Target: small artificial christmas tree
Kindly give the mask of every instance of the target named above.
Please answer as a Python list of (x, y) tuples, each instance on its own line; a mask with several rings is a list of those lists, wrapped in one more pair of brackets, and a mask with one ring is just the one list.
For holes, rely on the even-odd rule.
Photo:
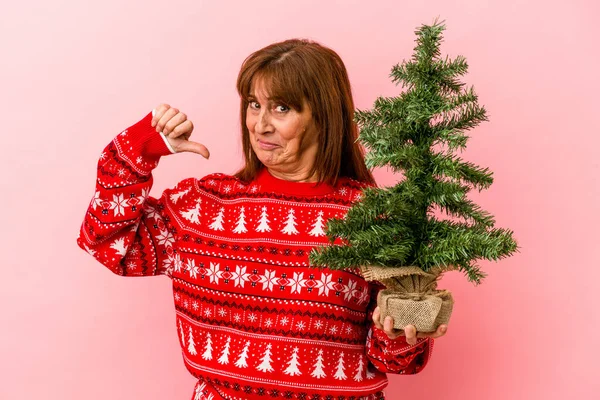
[[(417, 45), (412, 60), (393, 67), (391, 75), (395, 83), (400, 82), (409, 89), (397, 97), (377, 99), (372, 111), (356, 111), (355, 119), (361, 129), (359, 139), (369, 150), (365, 160), (368, 168), (389, 166), (396, 172), (404, 172), (405, 179), (391, 188), (368, 187), (363, 192), (364, 196), (348, 212), (345, 218), (328, 220), (327, 235), (332, 243), (338, 237), (343, 244), (316, 248), (310, 255), (311, 265), (338, 268), (360, 267), (365, 279), (382, 282), (387, 287), (378, 294), (382, 323), (387, 315), (394, 317), (394, 327), (400, 329), (412, 323), (419, 332), (431, 332), (450, 319), (453, 302), (450, 292), (436, 289), (439, 278), (444, 271), (461, 270), (470, 280), (478, 285), (485, 276), (475, 263), (476, 259), (498, 260), (516, 251), (517, 247), (510, 230), (493, 228), (495, 220), (466, 197), (472, 186), (480, 191), (489, 187), (493, 181), (491, 172), (461, 159), (453, 154), (456, 149), (465, 149), (468, 137), (463, 132), (488, 119), (484, 108), (477, 105), (477, 96), (472, 89), (466, 91), (456, 77), (466, 73), (468, 67), (464, 57), (459, 56), (454, 60), (441, 60), (439, 48), (445, 26), (436, 20), (432, 26), (423, 25), (417, 32)], [(433, 213), (438, 209), (454, 219), (437, 220)]]

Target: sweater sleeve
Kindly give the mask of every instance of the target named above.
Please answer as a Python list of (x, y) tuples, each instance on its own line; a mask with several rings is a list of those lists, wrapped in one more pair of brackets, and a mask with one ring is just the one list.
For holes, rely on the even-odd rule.
[(371, 291), (370, 302), (367, 314), (367, 328), (368, 328), (366, 348), (367, 357), (372, 364), (380, 371), (385, 373), (402, 374), (416, 374), (423, 370), (428, 362), (432, 352), (434, 340), (433, 338), (418, 338), (415, 345), (408, 344), (405, 336), (400, 336), (395, 339), (390, 339), (384, 331), (375, 327), (372, 318), (373, 311), (377, 305), (377, 295), (379, 291), (384, 288), (381, 284), (371, 282), (369, 285)]
[(103, 151), (98, 162), (95, 192), (84, 217), (77, 240), (78, 246), (85, 250), (116, 275), (133, 276), (170, 275), (171, 270), (169, 260), (173, 252), (174, 237), (168, 223), (166, 208), (167, 190), (159, 199), (148, 196), (153, 181), (151, 172), (158, 164), (160, 157), (172, 153), (164, 137), (151, 126), (152, 113), (148, 113), (144, 118), (117, 135)]

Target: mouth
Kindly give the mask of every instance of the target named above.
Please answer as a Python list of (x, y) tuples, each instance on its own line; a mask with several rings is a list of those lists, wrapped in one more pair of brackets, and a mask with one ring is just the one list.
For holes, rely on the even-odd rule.
[(279, 146), (273, 143), (265, 141), (260, 141), (262, 140), (257, 139), (258, 146), (262, 149), (267, 150), (271, 150), (281, 146)]

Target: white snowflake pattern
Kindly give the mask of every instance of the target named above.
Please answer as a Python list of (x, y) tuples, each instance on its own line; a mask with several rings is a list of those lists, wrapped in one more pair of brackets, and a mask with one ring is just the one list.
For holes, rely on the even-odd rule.
[(104, 160), (106, 157), (106, 153), (104, 152), (102, 152), (100, 156), (100, 160)]
[(271, 318), (268, 318), (265, 322), (265, 326), (268, 328), (270, 328), (272, 326), (273, 322)]
[(336, 334), (338, 330), (337, 326), (333, 325), (335, 326), (332, 326), (329, 330), (330, 333), (332, 334)]
[(180, 298), (181, 298), (179, 294), (180, 293), (175, 293), (174, 297), (177, 302), (179, 302)]
[(334, 283), (332, 280), (332, 274), (321, 273), (321, 279), (315, 282), (316, 283), (315, 288), (316, 286), (319, 290), (318, 294), (327, 296), (328, 295), (330, 290), (334, 290), (335, 281)]
[(111, 209), (114, 209), (114, 216), (124, 215), (124, 210), (127, 205), (125, 201), (124, 197), (122, 193), (117, 194), (113, 195), (113, 200), (111, 203)]
[(343, 187), (339, 189), (339, 193), (342, 195), (346, 195), (347, 193), (347, 189), (344, 187)]
[(118, 170), (118, 174), (120, 177), (124, 177), (126, 173), (125, 169), (121, 168)]
[(323, 322), (319, 320), (317, 320), (314, 325), (316, 329), (321, 329), (323, 326)]
[(358, 304), (361, 304), (367, 301), (369, 297), (369, 293), (368, 288), (367, 286), (363, 286), (362, 290), (359, 290), (358, 293), (358, 298), (357, 300)]
[(208, 180), (207, 184), (210, 186), (214, 186), (218, 183), (216, 181), (211, 179), (212, 180)]
[(186, 299), (183, 303), (184, 308), (185, 308), (187, 309), (189, 305), (189, 301)]
[(264, 290), (269, 289), (267, 290), (272, 291), (274, 285), (277, 285), (277, 279), (275, 275), (275, 271), (273, 271), (265, 270), (265, 275), (260, 275), (260, 279), (259, 282), (263, 284), (262, 289)]
[(288, 284), (291, 288), (291, 293), (295, 293), (295, 292), (299, 293), (301, 292), (301, 288), (306, 286), (306, 279), (303, 279), (303, 272), (299, 273), (295, 272), (294, 271), (293, 278), (289, 280)]
[(211, 310), (207, 308), (204, 312), (204, 315), (207, 317), (211, 317), (212, 315), (212, 314)]
[(195, 264), (195, 260), (193, 259), (189, 259), (186, 265), (186, 272), (187, 270), (190, 274), (190, 277), (193, 278), (197, 278), (197, 274), (199, 273), (199, 267)]
[(221, 264), (217, 263), (210, 262), (210, 266), (208, 270), (206, 271), (206, 275), (208, 275), (210, 279), (210, 283), (219, 283), (219, 277), (221, 276), (220, 265)]
[(183, 264), (183, 263), (179, 255), (180, 254), (173, 254), (168, 256), (168, 257), (164, 262), (165, 269), (166, 268), (170, 270), (174, 268), (175, 272), (180, 272), (182, 268)]
[(235, 283), (235, 287), (239, 286), (243, 288), (244, 287), (244, 283), (249, 280), (250, 273), (246, 273), (246, 266), (236, 266), (236, 272), (232, 274), (232, 279), (233, 277)]
[(136, 163), (139, 164), (143, 163), (142, 162), (142, 157), (137, 157), (136, 159)]
[(96, 191), (92, 200), (92, 206), (95, 211), (96, 209), (96, 207), (102, 207), (102, 203), (103, 201), (100, 197), (100, 191)]
[(157, 235), (158, 244), (167, 247), (171, 247), (172, 245), (175, 241), (173, 235), (167, 230), (161, 230), (159, 234), (160, 235)]
[(220, 308), (218, 312), (219, 316), (221, 317), (225, 317), (227, 314), (226, 310), (224, 308)]
[(345, 293), (344, 300), (348, 300), (354, 296), (356, 291), (356, 281), (350, 280), (349, 281), (348, 285), (344, 285), (343, 292)]
[(155, 208), (148, 204), (146, 204), (144, 208), (145, 212), (146, 218), (150, 219), (154, 219), (157, 220), (161, 218), (159, 213), (158, 212)]
[(305, 329), (305, 323), (302, 321), (301, 321), (296, 324), (296, 328), (301, 331)]
[(248, 316), (248, 320), (250, 320), (250, 322), (254, 323), (257, 319), (257, 318), (256, 314), (251, 314)]
[(240, 322), (241, 318), (242, 317), (238, 314), (235, 314), (233, 318), (235, 322)]
[(280, 324), (286, 326), (289, 321), (288, 317), (286, 316), (285, 316), (280, 320)]
[(347, 326), (349, 327), (346, 327), (345, 332), (346, 330), (346, 334), (350, 335), (351, 334), (353, 330), (351, 326)]
[(192, 308), (196, 311), (199, 309), (199, 303), (196, 301), (195, 300), (192, 304)]
[(231, 192), (232, 188), (230, 185), (226, 185), (224, 188), (224, 192), (228, 194), (229, 193)]
[(127, 264), (127, 268), (131, 270), (135, 269), (136, 264), (132, 261), (129, 261)]
[(251, 185), (250, 192), (252, 193), (256, 193), (258, 190), (258, 186), (254, 185), (252, 187)]

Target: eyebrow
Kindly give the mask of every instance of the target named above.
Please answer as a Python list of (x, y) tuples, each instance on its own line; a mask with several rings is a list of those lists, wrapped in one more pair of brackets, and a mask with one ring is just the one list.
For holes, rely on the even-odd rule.
[[(254, 99), (256, 99), (256, 97), (253, 93), (249, 93), (248, 97)], [(272, 97), (267, 97), (267, 100), (271, 101), (276, 100)]]

